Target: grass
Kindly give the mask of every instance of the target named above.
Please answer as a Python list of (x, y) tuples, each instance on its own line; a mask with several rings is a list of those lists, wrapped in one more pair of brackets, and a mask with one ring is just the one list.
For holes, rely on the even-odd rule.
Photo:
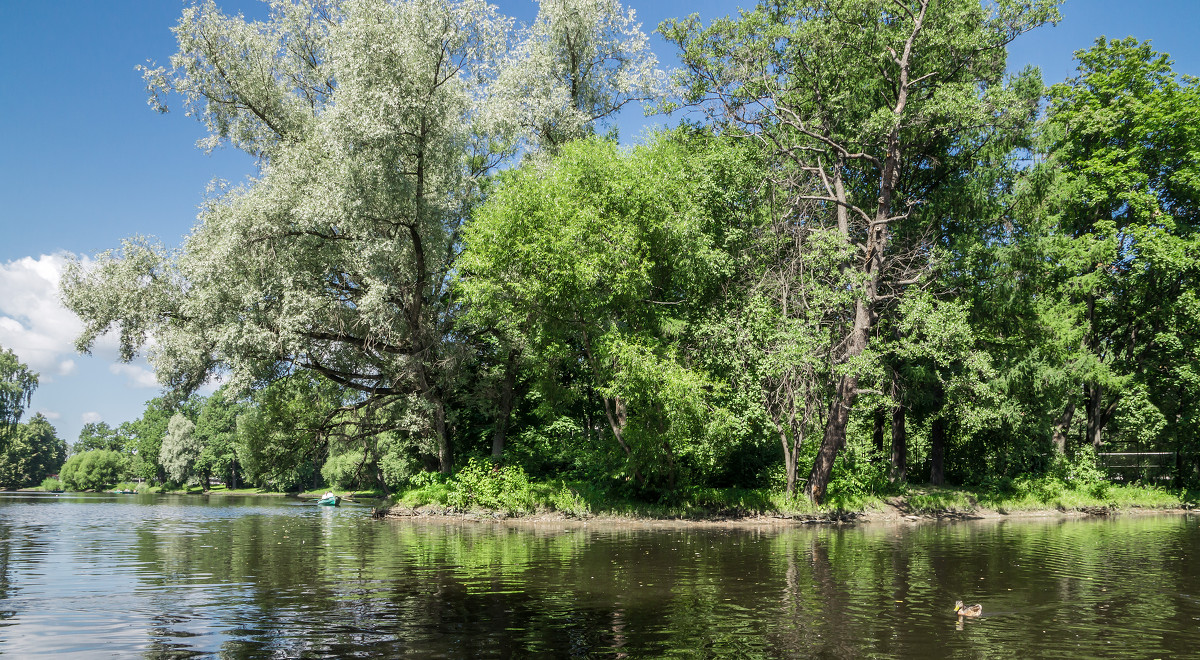
[(1017, 481), (1005, 488), (986, 490), (974, 490), (928, 487), (911, 489), (904, 498), (907, 509), (919, 514), (964, 513), (981, 508), (1003, 513), (1046, 511), (1073, 511), (1103, 508), (1115, 510), (1189, 508), (1197, 504), (1196, 495), (1189, 491), (1171, 490), (1149, 485), (1127, 484), (1113, 484), (1105, 482), (1070, 484), (1053, 479), (1026, 479)]

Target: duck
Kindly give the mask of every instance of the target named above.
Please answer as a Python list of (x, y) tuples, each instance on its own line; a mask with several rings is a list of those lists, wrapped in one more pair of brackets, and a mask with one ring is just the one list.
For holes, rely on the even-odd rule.
[(982, 613), (982, 604), (976, 604), (968, 607), (964, 606), (963, 602), (960, 600), (956, 602), (954, 610), (959, 616), (972, 617), (980, 617)]

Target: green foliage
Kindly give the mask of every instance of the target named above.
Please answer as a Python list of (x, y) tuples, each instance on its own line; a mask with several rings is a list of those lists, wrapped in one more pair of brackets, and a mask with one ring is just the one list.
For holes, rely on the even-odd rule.
[(129, 457), (119, 452), (108, 450), (93, 450), (72, 455), (61, 468), (59, 475), (65, 489), (74, 491), (99, 490), (112, 486), (126, 477), (129, 469)]
[(523, 469), (514, 465), (495, 465), (485, 459), (474, 457), (446, 483), (448, 490), (447, 503), (458, 509), (469, 509), (478, 507), (516, 513), (531, 512), (535, 506), (529, 480)]
[(888, 474), (888, 463), (881, 461), (872, 461), (844, 452), (841, 459), (835, 466), (828, 490), (830, 503), (861, 500), (870, 496), (887, 494), (896, 490), (896, 486), (889, 483)]
[(127, 450), (126, 439), (119, 429), (112, 428), (105, 422), (88, 422), (82, 427), (78, 440), (72, 447), (72, 453), (79, 453), (99, 449), (122, 452)]
[[(644, 486), (670, 487), (680, 479), (713, 474), (740, 440), (727, 434), (735, 416), (726, 409), (724, 385), (698, 360), (689, 359), (722, 281), (730, 272), (730, 256), (725, 243), (734, 224), (732, 201), (744, 202), (741, 212), (752, 209), (748, 183), (738, 165), (747, 154), (723, 142), (677, 139), (661, 136), (648, 146), (622, 151), (614, 144), (594, 139), (568, 144), (550, 164), (532, 164), (506, 176), (466, 231), (459, 286), (470, 306), (474, 323), (497, 326), (525, 348), (545, 425), (563, 424), (568, 413), (580, 429), (583, 417), (607, 420), (606, 442), (626, 456), (624, 472)], [(578, 442), (584, 434), (569, 432)]]
[(67, 450), (65, 442), (58, 437), (54, 428), (45, 417), (38, 412), (27, 423), (18, 425), (0, 453), (0, 488), (10, 490), (32, 486), (40, 482), (49, 475), (58, 472), (66, 457)]
[(327, 381), (320, 381), (304, 373), (275, 382), (254, 394), (251, 408), (237, 417), (236, 453), (248, 482), (280, 491), (294, 491), (315, 485), (314, 480), (323, 461), (324, 448), (319, 433), (330, 408), (340, 404), (341, 392)]
[(163, 439), (167, 433), (168, 424), (173, 412), (166, 399), (159, 397), (148, 401), (142, 415), (139, 419), (122, 424), (120, 433), (128, 439), (127, 445), (134, 453), (131, 470), (136, 477), (157, 482), (165, 477), (158, 462)]
[(44, 478), (39, 486), (40, 490), (45, 491), (57, 491), (64, 490), (63, 484), (58, 478), (50, 477)]
[(320, 473), (324, 481), (332, 487), (339, 490), (348, 490), (360, 484), (359, 473), (363, 460), (362, 454), (344, 453), (342, 454), (331, 454), (322, 467)]
[[(695, 106), (704, 118), (627, 149), (598, 137), (594, 125), (634, 97), (661, 92), (661, 77), (631, 14), (615, 3), (547, 3), (520, 38), (480, 0), (364, 0), (329, 6), (327, 20), (313, 23), (307, 3), (278, 2), (264, 24), (224, 14), (210, 1), (186, 8), (175, 31), (179, 47), (168, 66), (144, 70), (156, 104), (175, 93), (210, 132), (207, 147), (228, 143), (256, 157), (262, 171), (247, 185), (215, 191), (180, 251), (139, 236), (63, 276), (63, 298), (84, 322), (80, 349), (115, 329), (126, 361), (144, 348), (168, 391), (132, 423), (87, 425), (63, 474), (73, 488), (104, 482), (100, 457), (124, 452), (130, 476), (179, 483), (216, 478), (279, 490), (367, 487), (462, 509), (673, 512), (738, 510), (807, 513), (820, 509), (791, 497), (798, 486), (835, 509), (859, 507), (913, 487), (934, 464), (934, 437), (943, 438), (946, 480), (976, 487), (1002, 506), (1069, 506), (1129, 493), (1106, 483), (1095, 458), (1104, 445), (1182, 453), (1180, 479), (1200, 478), (1190, 463), (1200, 452), (1200, 83), (1142, 41), (1102, 39), (1078, 55), (1078, 75), (1044, 90), (1036, 70), (1006, 73), (1005, 44), (1058, 15), (1053, 0), (804, 0), (764, 4), (704, 27), (694, 16), (660, 28), (681, 50), (680, 96), (665, 107)], [(37, 378), (8, 351), (0, 351), (0, 485), (36, 482), (58, 458), (44, 419), (17, 428)], [(908, 483), (890, 483), (892, 467), (873, 445), (874, 410), (898, 408), (907, 422)], [(917, 510), (963, 507), (965, 494), (941, 490), (917, 494)], [(230, 384), (208, 399), (190, 394), (218, 373)], [(475, 457), (450, 478), (457, 457), (483, 455), (495, 446), (496, 465)]]
[(11, 432), (20, 419), (31, 400), (32, 394), (38, 385), (38, 374), (29, 370), (27, 366), (20, 362), (17, 357), (11, 350), (0, 347), (0, 434)]
[(206, 486), (210, 476), (216, 476), (232, 487), (236, 487), (241, 469), (236, 455), (237, 425), (237, 417), (247, 409), (244, 403), (228, 400), (229, 393), (222, 389), (206, 399), (201, 407), (196, 421), (195, 436), (202, 448), (194, 466), (194, 471)]
[(1075, 487), (1086, 486), (1093, 486), (1107, 483), (1107, 475), (1099, 464), (1095, 449), (1090, 446), (1083, 446), (1075, 449), (1072, 456), (1060, 455), (1055, 457), (1053, 465), (1048, 472), (1048, 476)]

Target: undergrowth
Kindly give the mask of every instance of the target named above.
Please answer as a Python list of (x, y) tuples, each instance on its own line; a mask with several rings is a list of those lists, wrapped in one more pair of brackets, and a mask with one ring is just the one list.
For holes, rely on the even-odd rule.
[(487, 459), (474, 458), (452, 476), (424, 472), (413, 477), (408, 488), (395, 496), (393, 502), (411, 508), (430, 507), (453, 513), (489, 511), (515, 515), (549, 513), (582, 518), (598, 516), (669, 519), (716, 519), (758, 516), (803, 517), (834, 517), (883, 509), (889, 501), (897, 503), (905, 513), (927, 515), (964, 514), (987, 508), (1001, 513), (1044, 510), (1175, 508), (1195, 503), (1197, 498), (1189, 493), (1143, 484), (1121, 485), (1097, 479), (1097, 473), (1071, 465), (1039, 477), (993, 480), (974, 488), (890, 485), (883, 481), (831, 485), (823, 504), (813, 504), (801, 495), (788, 497), (778, 488), (681, 488), (664, 495), (632, 492), (627, 482), (595, 483), (560, 480), (532, 481), (519, 465), (494, 465)]

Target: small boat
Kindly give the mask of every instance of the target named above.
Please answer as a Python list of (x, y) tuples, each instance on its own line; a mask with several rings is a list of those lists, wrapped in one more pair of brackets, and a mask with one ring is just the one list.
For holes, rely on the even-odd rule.
[(329, 506), (338, 506), (340, 502), (341, 498), (340, 496), (332, 495), (331, 496), (321, 497), (317, 502), (318, 505)]

